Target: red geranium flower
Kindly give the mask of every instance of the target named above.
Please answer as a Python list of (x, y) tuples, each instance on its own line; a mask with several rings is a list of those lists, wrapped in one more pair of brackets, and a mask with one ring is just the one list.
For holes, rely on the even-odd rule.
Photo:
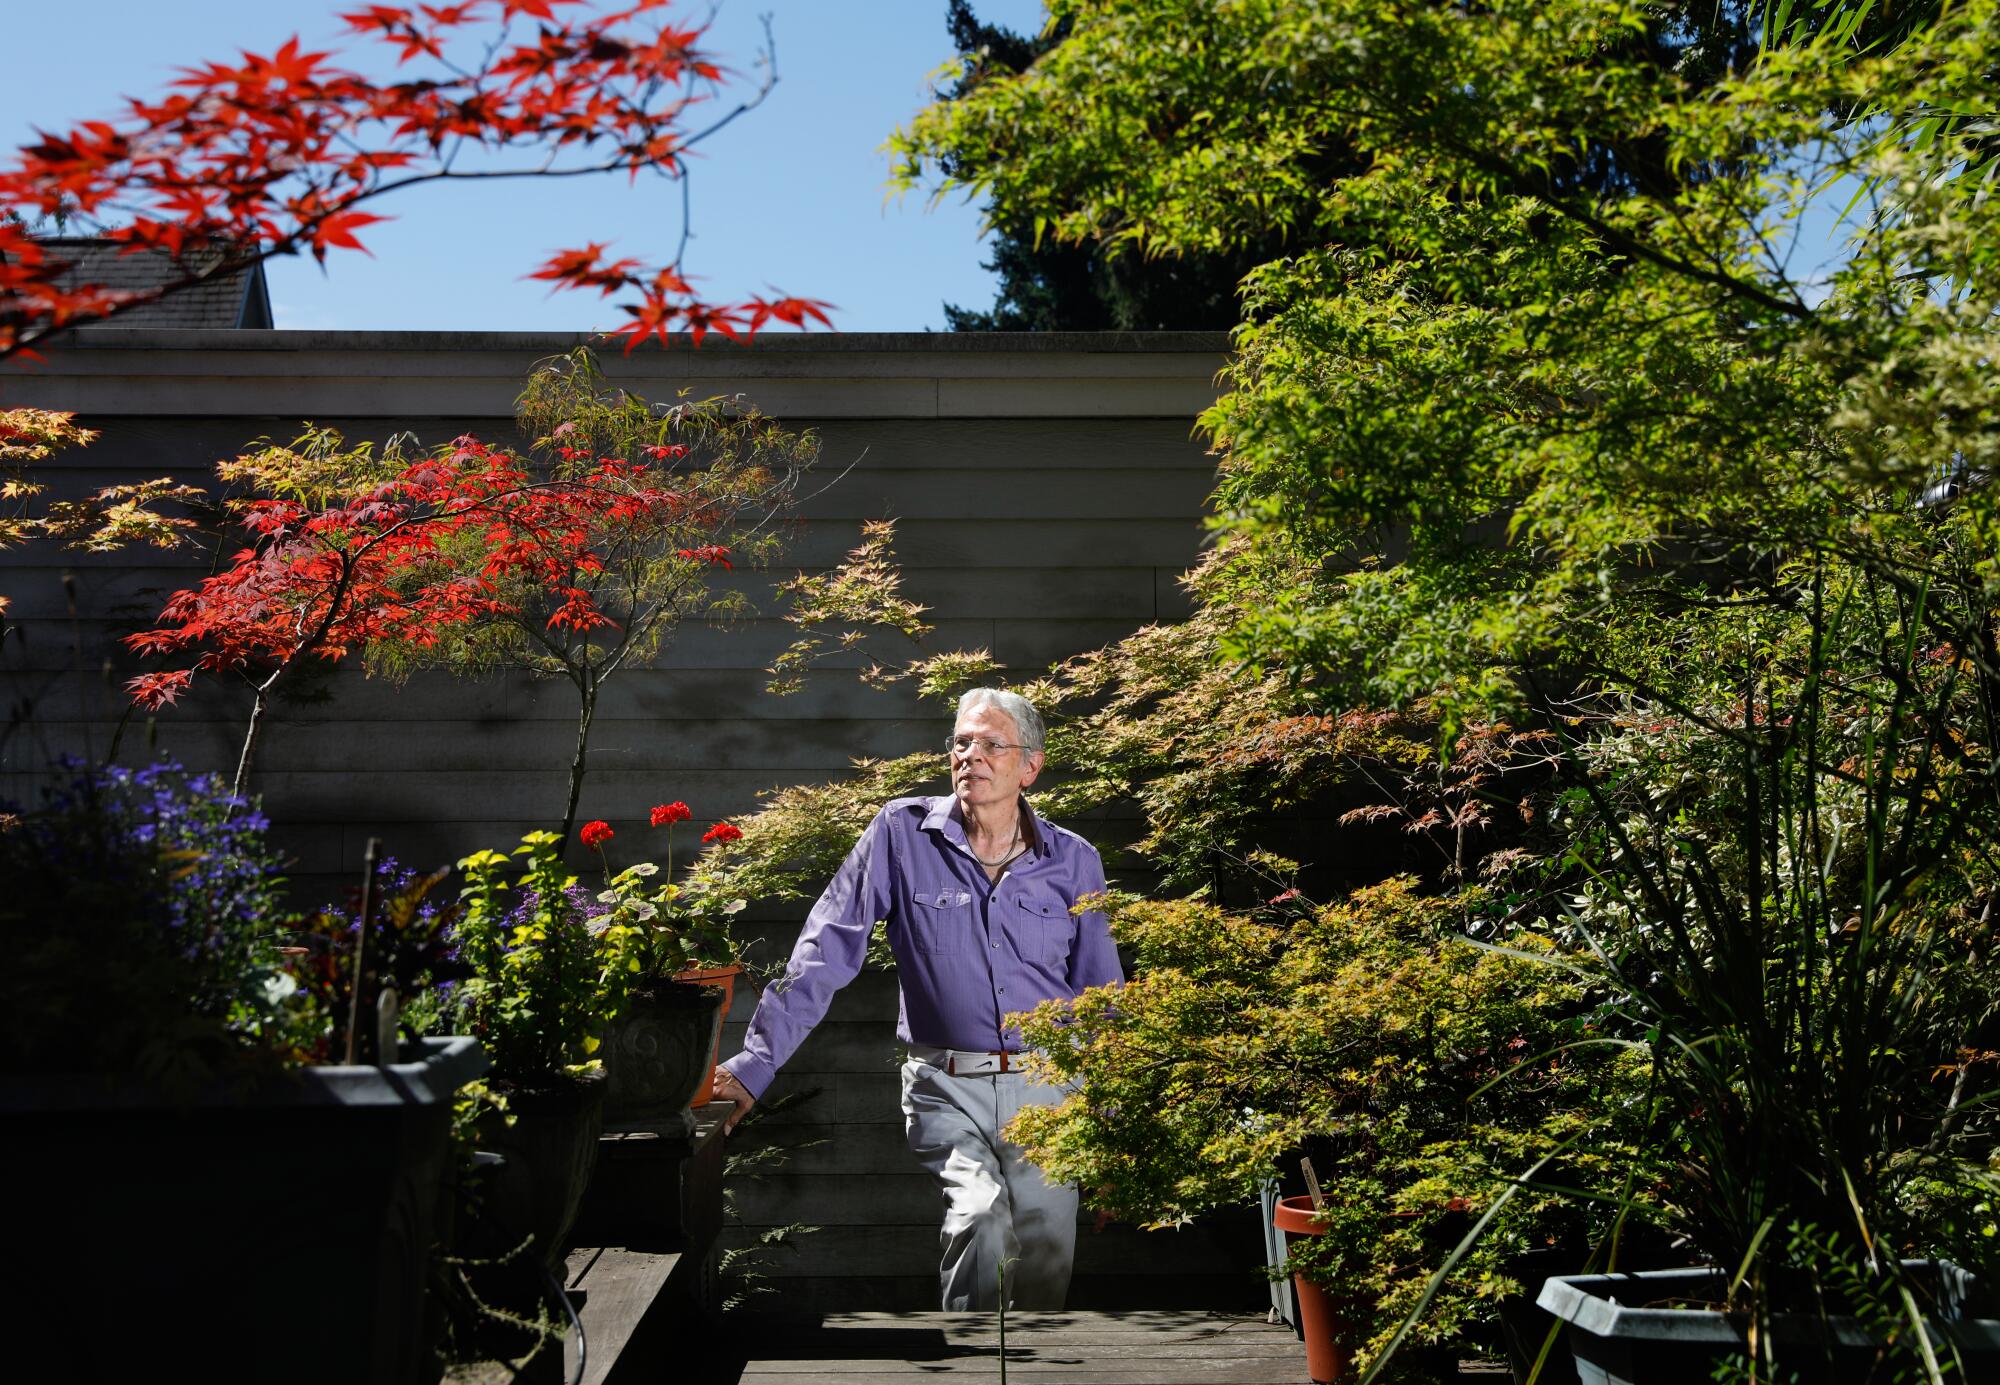
[(725, 821), (714, 824), (702, 837), (703, 842), (728, 842), (740, 839), (743, 835), (740, 829)]
[(597, 848), (614, 836), (614, 831), (606, 821), (595, 820), (585, 824), (580, 830), (579, 837), (583, 845), (588, 848)]
[(657, 805), (652, 808), (650, 814), (650, 824), (655, 828), (691, 819), (691, 810), (685, 802), (676, 801), (671, 803)]

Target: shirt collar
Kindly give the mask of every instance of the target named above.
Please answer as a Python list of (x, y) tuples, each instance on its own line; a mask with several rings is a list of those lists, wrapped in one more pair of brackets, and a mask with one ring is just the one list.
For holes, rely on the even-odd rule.
[[(923, 830), (942, 832), (947, 840), (970, 850), (964, 831), (963, 817), (955, 795), (947, 794), (930, 799), (930, 810), (922, 824)], [(1039, 857), (1048, 855), (1052, 849), (1050, 833), (1023, 794), (1018, 800), (1025, 844), (1029, 852)]]

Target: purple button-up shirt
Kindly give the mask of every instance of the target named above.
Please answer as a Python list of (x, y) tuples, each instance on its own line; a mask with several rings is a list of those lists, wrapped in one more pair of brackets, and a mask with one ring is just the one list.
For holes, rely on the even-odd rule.
[(874, 922), (885, 919), (900, 978), (898, 1037), (910, 1044), (963, 1050), (1020, 1050), (1022, 1038), (1003, 1016), (1124, 978), (1103, 912), (1070, 913), (1077, 898), (1106, 888), (1099, 853), (1080, 836), (1042, 820), (1022, 803), (1027, 850), (992, 884), (972, 854), (955, 798), (948, 796), (893, 799), (872, 821), (811, 911), (782, 978), (764, 990), (745, 1037), (743, 1051), (723, 1065), (757, 1098), (826, 1012), (835, 992), (859, 973)]

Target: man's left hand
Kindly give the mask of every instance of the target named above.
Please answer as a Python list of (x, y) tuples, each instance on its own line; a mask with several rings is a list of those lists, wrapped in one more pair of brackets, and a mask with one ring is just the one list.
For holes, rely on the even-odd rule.
[(714, 1100), (731, 1102), (735, 1108), (724, 1120), (724, 1135), (729, 1134), (751, 1110), (756, 1100), (741, 1084), (727, 1068), (717, 1066), (714, 1070)]

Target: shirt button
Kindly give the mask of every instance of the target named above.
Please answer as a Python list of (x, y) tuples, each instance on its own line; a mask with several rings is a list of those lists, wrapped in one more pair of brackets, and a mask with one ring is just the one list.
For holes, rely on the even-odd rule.
[(991, 944), (993, 949), (997, 950), (998, 946), (997, 941)]

